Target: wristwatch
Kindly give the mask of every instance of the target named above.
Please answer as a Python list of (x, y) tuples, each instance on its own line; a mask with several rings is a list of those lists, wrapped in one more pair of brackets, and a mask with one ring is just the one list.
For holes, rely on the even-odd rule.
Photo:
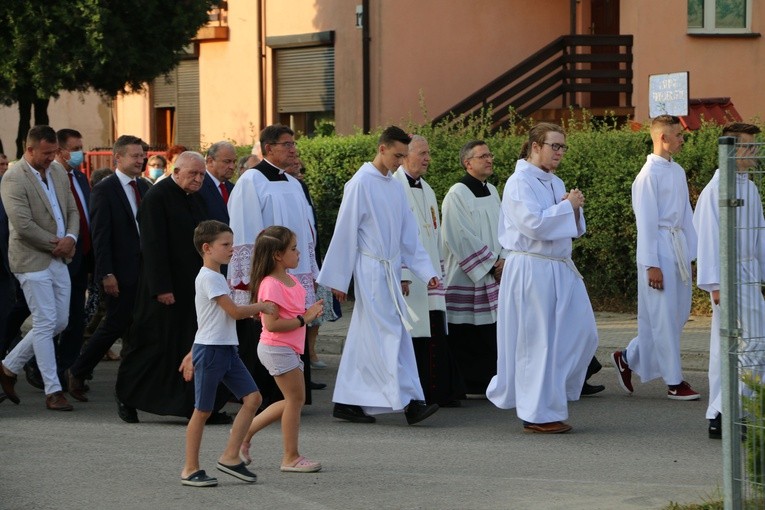
[(305, 326), (305, 321), (303, 316), (302, 315), (298, 315), (295, 317), (299, 320), (300, 324), (300, 328), (301, 327)]

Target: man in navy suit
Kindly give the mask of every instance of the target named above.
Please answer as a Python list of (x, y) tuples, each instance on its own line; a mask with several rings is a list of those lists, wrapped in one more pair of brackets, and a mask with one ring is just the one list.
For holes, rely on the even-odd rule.
[(214, 219), (229, 224), (229, 214), (227, 208), (228, 198), (234, 186), (229, 180), (233, 175), (237, 162), (235, 148), (231, 143), (224, 141), (219, 141), (209, 147), (206, 157), (206, 172), (202, 187), (199, 192), (206, 206), (208, 219)]
[[(62, 167), (69, 180), (69, 186), (75, 200), (80, 218), (80, 229), (74, 257), (67, 267), (71, 281), (71, 289), (68, 326), (60, 335), (56, 346), (58, 371), (60, 375), (75, 361), (82, 346), (85, 323), (85, 305), (88, 277), (93, 269), (93, 252), (90, 228), (89, 204), (90, 200), (90, 187), (88, 179), (79, 169), (84, 160), (82, 135), (74, 129), (62, 129), (57, 131), (57, 137), (59, 148), (53, 165)], [(66, 384), (62, 377), (62, 387)]]
[[(139, 230), (136, 218), (138, 207), (150, 184), (140, 178), (144, 160), (143, 141), (138, 137), (123, 135), (118, 138), (113, 149), (117, 167), (116, 172), (96, 185), (93, 190), (91, 200), (91, 226), (95, 265), (94, 277), (103, 287), (106, 304), (105, 318), (91, 337), (90, 341), (67, 371), (68, 392), (78, 401), (87, 401), (83, 382), (107, 352), (113, 343), (124, 334), (130, 325), (136, 293), (140, 259), (140, 247)], [(120, 409), (120, 416), (130, 422), (135, 415), (135, 411)]]

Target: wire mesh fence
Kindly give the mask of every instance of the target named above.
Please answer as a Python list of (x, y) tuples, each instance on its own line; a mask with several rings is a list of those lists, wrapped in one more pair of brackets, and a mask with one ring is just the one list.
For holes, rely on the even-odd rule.
[[(765, 220), (763, 216), (763, 198), (765, 171), (765, 143), (743, 143), (732, 136), (719, 139), (719, 235), (720, 273), (719, 306), (713, 303), (713, 312), (719, 320), (720, 378), (722, 412), (721, 416), (724, 472), (724, 501), (726, 509), (742, 509), (765, 508), (765, 301), (761, 287), (765, 278)], [(714, 371), (715, 347), (713, 338), (710, 351), (710, 372)], [(710, 392), (714, 396), (714, 381), (710, 376)], [(713, 316), (713, 330), (717, 325)]]

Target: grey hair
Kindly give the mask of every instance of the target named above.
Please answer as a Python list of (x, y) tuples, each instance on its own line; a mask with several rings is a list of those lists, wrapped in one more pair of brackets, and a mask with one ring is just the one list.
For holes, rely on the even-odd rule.
[(421, 135), (415, 134), (411, 136), (411, 139), (409, 145), (410, 151), (411, 149), (413, 144), (417, 142), (423, 142), (427, 143), (427, 139)]
[(206, 155), (209, 158), (215, 159), (219, 151), (224, 148), (229, 148), (235, 151), (235, 148), (233, 144), (227, 141), (220, 141), (212, 144), (208, 149)]
[(186, 151), (181, 153), (176, 160), (174, 168), (174, 173), (176, 173), (190, 161), (187, 160), (196, 160), (200, 162), (204, 165), (205, 163), (205, 159), (200, 153), (193, 151)]
[(475, 147), (487, 145), (485, 141), (481, 140), (474, 140), (467, 143), (461, 148), (460, 153), (460, 163), (463, 167), (463, 168), (467, 169), (465, 162), (472, 154), (472, 152)]

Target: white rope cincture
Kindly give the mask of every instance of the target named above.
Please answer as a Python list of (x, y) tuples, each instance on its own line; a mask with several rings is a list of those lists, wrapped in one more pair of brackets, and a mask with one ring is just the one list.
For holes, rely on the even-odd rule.
[(684, 283), (688, 283), (690, 279), (690, 272), (687, 263), (686, 246), (684, 233), (682, 229), (678, 227), (659, 227), (662, 229), (668, 230), (671, 235), (671, 240), (672, 246), (680, 273), (681, 279)]
[(573, 261), (570, 257), (554, 257), (541, 254), (523, 251), (511, 250), (510, 253), (513, 254), (517, 254), (529, 256), (542, 259), (560, 262), (564, 264), (570, 269), (574, 272), (574, 273), (579, 279), (583, 279), (583, 277), (575, 265)]
[[(393, 300), (398, 314), (401, 318), (403, 324), (407, 331), (413, 330), (413, 326), (409, 321), (406, 315), (401, 309), (399, 305), (399, 297), (403, 300), (403, 295), (400, 286), (400, 282), (397, 281), (391, 260), (382, 258), (363, 250), (359, 250), (361, 254), (378, 261), (383, 264), (386, 275), (386, 281), (388, 285), (388, 289)], [(406, 310), (412, 321), (419, 321), (418, 317), (408, 304), (406, 304)], [(392, 258), (397, 258), (397, 255)]]

